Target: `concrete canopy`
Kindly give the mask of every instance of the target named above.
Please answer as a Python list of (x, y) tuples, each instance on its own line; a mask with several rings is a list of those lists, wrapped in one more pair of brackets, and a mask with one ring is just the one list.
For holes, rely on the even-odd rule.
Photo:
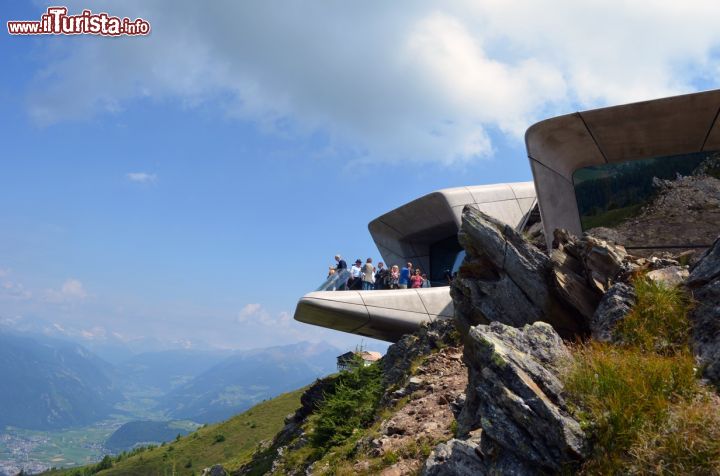
[(545, 120), (531, 126), (525, 134), (526, 147), (532, 170), (546, 238), (550, 248), (554, 229), (563, 228), (575, 234), (581, 234), (582, 230), (573, 181), (573, 173), (582, 167), (715, 150), (720, 150), (720, 127), (717, 120), (720, 109), (720, 90), (709, 91), (568, 114)]
[(424, 270), (430, 269), (430, 244), (457, 234), (460, 225), (462, 209), (465, 205), (472, 204), (489, 215), (513, 226), (518, 226), (532, 207), (535, 200), (535, 190), (532, 182), (515, 183), (486, 185), (442, 189), (419, 198), (397, 208), (371, 221), (368, 226), (369, 231), (385, 262), (390, 266), (394, 264), (402, 266), (409, 261)]

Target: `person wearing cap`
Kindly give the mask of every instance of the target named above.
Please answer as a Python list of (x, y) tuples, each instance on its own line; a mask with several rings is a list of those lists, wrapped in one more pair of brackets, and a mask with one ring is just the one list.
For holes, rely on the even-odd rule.
[(359, 259), (357, 259), (351, 268), (350, 273), (351, 273), (350, 280), (347, 286), (351, 289), (356, 290), (360, 289), (361, 283), (362, 267), (362, 261)]

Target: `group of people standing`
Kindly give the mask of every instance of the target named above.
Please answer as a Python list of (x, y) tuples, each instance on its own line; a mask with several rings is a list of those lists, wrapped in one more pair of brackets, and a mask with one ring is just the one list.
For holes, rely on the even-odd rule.
[(343, 270), (348, 270), (347, 281), (338, 284), (334, 288), (341, 290), (345, 289), (358, 290), (404, 289), (411, 288), (427, 288), (431, 287), (430, 281), (424, 273), (418, 268), (414, 268), (410, 261), (401, 270), (398, 265), (394, 265), (388, 269), (383, 262), (378, 262), (377, 267), (374, 266), (372, 258), (368, 258), (364, 264), (358, 258), (349, 270), (345, 261), (340, 255), (336, 255), (335, 260), (337, 264), (329, 267), (328, 278), (335, 276), (343, 276)]

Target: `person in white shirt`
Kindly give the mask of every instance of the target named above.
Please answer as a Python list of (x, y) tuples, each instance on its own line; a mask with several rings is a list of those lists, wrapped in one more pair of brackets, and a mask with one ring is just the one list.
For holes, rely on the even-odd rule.
[(350, 270), (351, 275), (350, 280), (348, 284), (348, 288), (351, 289), (356, 290), (360, 289), (361, 283), (362, 269), (361, 267), (362, 263), (360, 259), (357, 259), (353, 265)]

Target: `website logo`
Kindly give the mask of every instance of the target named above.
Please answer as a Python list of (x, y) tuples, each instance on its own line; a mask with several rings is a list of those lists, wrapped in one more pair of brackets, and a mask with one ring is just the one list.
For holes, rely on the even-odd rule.
[(151, 30), (150, 23), (142, 18), (130, 19), (126, 17), (122, 18), (110, 15), (104, 12), (94, 13), (88, 9), (83, 10), (81, 14), (75, 15), (68, 15), (68, 7), (54, 6), (48, 8), (39, 21), (7, 21), (8, 33), (12, 35), (79, 35), (83, 34), (105, 36), (129, 36), (148, 35)]

